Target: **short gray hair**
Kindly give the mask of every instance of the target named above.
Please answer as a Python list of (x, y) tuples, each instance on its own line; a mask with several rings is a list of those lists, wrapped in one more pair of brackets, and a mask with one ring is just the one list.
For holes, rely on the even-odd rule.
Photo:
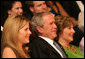
[(30, 22), (31, 28), (31, 30), (37, 34), (39, 34), (39, 32), (38, 32), (36, 27), (38, 26), (43, 27), (44, 25), (43, 17), (46, 15), (54, 15), (52, 13), (48, 12), (42, 12), (40, 13), (36, 13), (32, 18)]

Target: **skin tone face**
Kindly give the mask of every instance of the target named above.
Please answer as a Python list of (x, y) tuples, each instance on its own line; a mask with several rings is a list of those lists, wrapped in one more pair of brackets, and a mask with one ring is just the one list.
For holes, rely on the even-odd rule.
[(22, 15), (23, 11), (22, 7), (22, 3), (18, 1), (16, 2), (14, 2), (14, 3), (11, 10), (10, 9), (10, 14), (13, 14)]
[(48, 8), (47, 10), (47, 6), (45, 2), (46, 1), (33, 1), (34, 6), (33, 9), (33, 13), (35, 14), (36, 13), (43, 12), (47, 12)]
[[(20, 44), (18, 45), (22, 45), (28, 43), (29, 43), (29, 37), (31, 33), (29, 29), (29, 22), (27, 22), (27, 23), (24, 27), (19, 30), (18, 35), (18, 42), (16, 42)], [(5, 58), (16, 58), (17, 57), (13, 50), (9, 47), (6, 47), (3, 52), (3, 53), (2, 57)], [(25, 47), (27, 48), (29, 47)], [(28, 50), (29, 49), (27, 49), (27, 50)], [(23, 53), (24, 53), (24, 52), (23, 51)]]
[(31, 33), (29, 29), (29, 23), (27, 23), (23, 28), (19, 30), (18, 38), (20, 43), (24, 44), (29, 43), (29, 38)]
[(42, 36), (49, 38), (53, 40), (57, 35), (56, 33), (57, 29), (57, 27), (55, 23), (55, 20), (53, 15), (47, 15), (43, 17), (44, 21), (44, 26), (42, 28)]
[(73, 41), (73, 35), (75, 32), (73, 28), (73, 25), (72, 24), (71, 26), (64, 28), (62, 33), (60, 35), (61, 38), (66, 41), (69, 42)]

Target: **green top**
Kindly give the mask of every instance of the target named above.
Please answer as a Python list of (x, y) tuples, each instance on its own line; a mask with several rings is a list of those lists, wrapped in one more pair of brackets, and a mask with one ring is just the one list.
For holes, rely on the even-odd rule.
[(76, 50), (77, 53), (70, 52), (72, 51), (72, 49), (68, 50), (68, 48), (64, 47), (63, 47), (65, 51), (68, 56), (68, 58), (84, 58), (84, 56), (79, 49), (79, 48), (73, 45), (72, 45)]

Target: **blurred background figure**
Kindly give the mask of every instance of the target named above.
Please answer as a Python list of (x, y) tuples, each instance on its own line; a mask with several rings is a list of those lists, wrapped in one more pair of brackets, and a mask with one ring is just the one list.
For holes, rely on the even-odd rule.
[[(22, 15), (23, 14), (22, 3), (21, 1), (1, 1), (1, 28), (3, 28), (4, 23), (7, 17), (11, 15), (11, 14)], [(3, 29), (2, 30), (3, 32)]]
[(28, 52), (28, 46), (26, 46), (24, 45), (30, 42), (29, 39), (29, 37), (31, 33), (29, 29), (30, 28), (29, 25), (29, 19), (28, 19), (25, 17), (20, 15), (14, 16), (16, 15), (11, 15), (7, 17), (9, 18), (6, 19), (5, 25), (4, 23), (4, 28), (2, 33), (1, 44), (1, 57), (4, 58), (30, 58), (29, 53), (28, 55), (29, 50)]
[(37, 13), (44, 12), (48, 12), (48, 8), (45, 1), (26, 1), (25, 3), (28, 11), (27, 12), (28, 15), (30, 11), (30, 13), (29, 17), (32, 18), (33, 15)]
[[(78, 21), (78, 26), (80, 30), (84, 33), (84, 12), (80, 12), (79, 14)], [(84, 55), (84, 36), (83, 36), (79, 44), (79, 48)]]
[(84, 12), (80, 12), (78, 18), (78, 26), (80, 30), (84, 33)]
[[(54, 1), (26, 1), (25, 4), (27, 5), (27, 9), (30, 10), (31, 14), (30, 17), (32, 17), (35, 13), (46, 12), (50, 12), (54, 14), (55, 16), (60, 15), (69, 16), (65, 10), (63, 8), (61, 4), (57, 1), (58, 2)], [(29, 13), (29, 12), (28, 11), (28, 13)]]

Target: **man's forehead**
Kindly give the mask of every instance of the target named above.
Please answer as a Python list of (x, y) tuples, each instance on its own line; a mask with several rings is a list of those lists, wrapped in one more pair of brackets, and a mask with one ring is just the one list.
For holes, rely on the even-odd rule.
[(44, 21), (48, 20), (47, 21), (49, 20), (49, 22), (51, 18), (54, 22), (54, 16), (51, 14), (47, 14), (49, 15), (44, 15), (43, 17)]
[(45, 2), (46, 1), (33, 1), (33, 2), (34, 5), (38, 5)]
[(42, 17), (49, 17), (47, 18), (54, 17), (55, 17), (54, 14), (46, 14)]

